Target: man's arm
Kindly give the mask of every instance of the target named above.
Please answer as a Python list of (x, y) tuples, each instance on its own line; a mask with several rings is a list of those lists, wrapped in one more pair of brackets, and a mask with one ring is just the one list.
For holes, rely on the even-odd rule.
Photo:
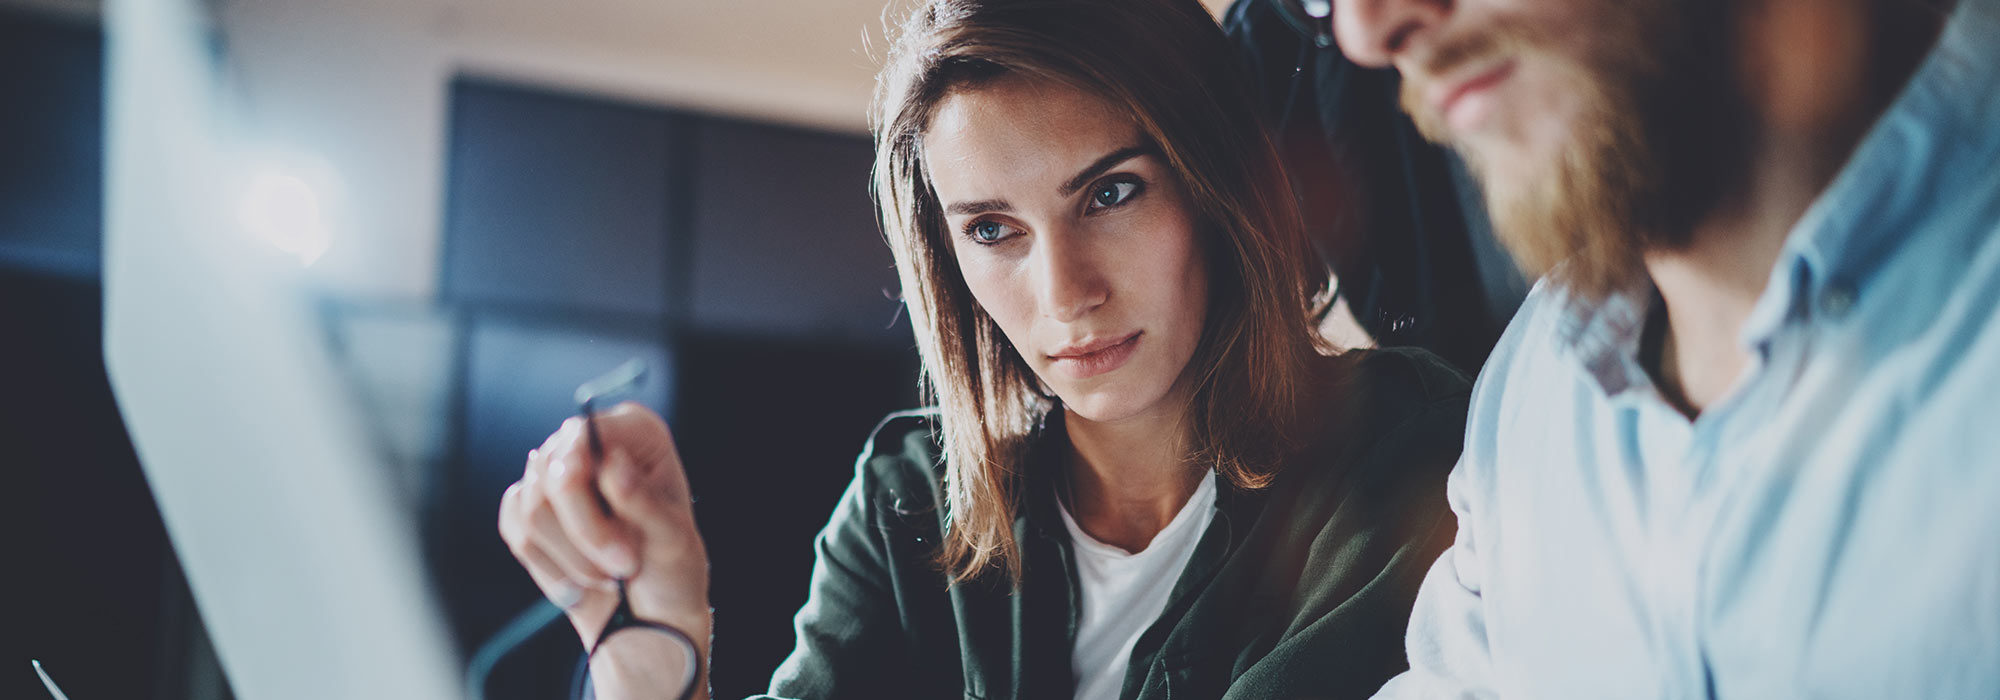
[(1420, 588), (1407, 632), (1406, 647), (1410, 670), (1392, 679), (1375, 697), (1379, 700), (1500, 697), (1493, 685), (1491, 650), (1487, 638), (1481, 587), (1482, 568), (1476, 544), (1479, 533), (1471, 516), (1471, 491), (1468, 461), (1478, 458), (1469, 448), (1447, 482), (1448, 501), (1459, 522), (1454, 543), (1432, 566)]

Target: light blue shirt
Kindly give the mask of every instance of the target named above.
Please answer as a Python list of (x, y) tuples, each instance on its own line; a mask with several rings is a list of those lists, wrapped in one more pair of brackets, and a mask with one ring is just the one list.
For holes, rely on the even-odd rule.
[(1391, 681), (1378, 698), (1634, 699), (1639, 698), (1919, 698), (1932, 700), (2000, 698), (2000, 0), (1961, 0), (1929, 57), (1829, 187), (1796, 224), (1740, 339), (1752, 363), (1730, 392), (1691, 423), (1664, 401), (1637, 361), (1638, 337), (1658, 293), (1648, 288), (1586, 305), (1545, 284), (1531, 294), (1491, 357), (1474, 392), (1465, 449), (1447, 487), (1460, 532), (1423, 582), (1407, 640), (1412, 670)]

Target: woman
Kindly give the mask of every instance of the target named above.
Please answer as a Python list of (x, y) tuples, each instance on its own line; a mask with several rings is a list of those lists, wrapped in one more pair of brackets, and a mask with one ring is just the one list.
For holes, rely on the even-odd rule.
[[(1466, 389), (1461, 376), (1424, 353), (1377, 351), (1322, 356), (1309, 329), (1311, 301), (1323, 287), (1278, 163), (1237, 84), (1229, 50), (1213, 20), (1192, 0), (935, 1), (916, 12), (892, 50), (877, 99), (875, 195), (901, 278), (935, 409), (891, 416), (878, 427), (819, 543), (809, 600), (797, 616), (797, 648), (771, 681), (772, 696), (827, 698), (1365, 697), (1404, 666), (1401, 637), (1419, 579), (1453, 534), (1441, 487), (1460, 444)], [(587, 645), (616, 603), (611, 580), (626, 579), (634, 613), (685, 630), (708, 656), (707, 564), (670, 434), (657, 417), (629, 404), (597, 420), (607, 458), (594, 462), (574, 420), (536, 451), (502, 504), (501, 533), (546, 593), (566, 606)], [(670, 677), (681, 661), (664, 659), (646, 670)]]

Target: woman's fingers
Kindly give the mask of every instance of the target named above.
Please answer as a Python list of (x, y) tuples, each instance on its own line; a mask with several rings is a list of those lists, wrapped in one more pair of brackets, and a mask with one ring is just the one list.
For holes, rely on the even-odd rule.
[(615, 590), (614, 577), (600, 567), (590, 558), (581, 552), (575, 540), (558, 519), (552, 509), (545, 507), (532, 513), (529, 525), (531, 532), (530, 541), (552, 560), (567, 579), (580, 586), (608, 591)]
[[(685, 495), (685, 480), (678, 475), (678, 465), (642, 465), (621, 450), (612, 452), (607, 458), (599, 475), (599, 486), (613, 512), (624, 522), (629, 523), (644, 546), (645, 567), (660, 566), (706, 571), (706, 554), (693, 518), (692, 508)], [(677, 487), (664, 483), (675, 480), (682, 484)]]
[(600, 478), (600, 487), (616, 510), (623, 510), (620, 503), (656, 515), (688, 511), (691, 506), (687, 478), (670, 430), (655, 414), (638, 403), (625, 402), (606, 412), (600, 425), (609, 443), (617, 445), (618, 449), (607, 452), (622, 452), (629, 473), (614, 474), (608, 464)]
[(678, 452), (670, 430), (658, 415), (640, 404), (628, 401), (619, 404), (598, 415), (598, 428), (607, 446), (607, 453), (613, 448), (621, 449), (638, 466), (645, 471), (645, 478), (668, 490), (660, 495), (670, 500), (686, 498), (684, 474), (681, 469)]
[(597, 474), (601, 467), (590, 460), (586, 450), (570, 450), (553, 458), (549, 464), (546, 480), (547, 499), (555, 517), (577, 550), (589, 558), (594, 568), (618, 578), (630, 578), (637, 570), (637, 561), (625, 527), (604, 510), (605, 497), (599, 493)]
[(708, 562), (694, 519), (686, 477), (668, 428), (657, 415), (637, 404), (624, 403), (599, 413), (591, 420), (601, 441), (602, 459), (597, 459), (583, 420), (571, 419), (529, 456), (521, 478), (502, 498), (500, 530), (515, 555), (551, 599), (560, 603), (580, 600), (568, 611), (586, 643), (595, 638), (591, 629), (616, 601), (614, 578), (625, 578), (634, 612), (700, 633), (709, 629)]
[(585, 597), (585, 590), (570, 582), (561, 572), (560, 568), (540, 549), (530, 542), (513, 551), (548, 600), (558, 606), (566, 609), (576, 606)]
[(585, 597), (586, 591), (573, 580), (571, 574), (538, 546), (529, 524), (530, 515), (524, 511), (522, 503), (526, 489), (518, 482), (508, 488), (502, 498), (499, 527), (502, 538), (515, 558), (521, 563), (547, 598), (562, 608), (570, 608), (576, 605)]
[(501, 535), (518, 558), (531, 549), (541, 553), (544, 566), (551, 568), (554, 575), (575, 586), (611, 589), (611, 576), (601, 567), (579, 551), (574, 535), (566, 530), (549, 501), (549, 490), (554, 484), (549, 462), (562, 459), (561, 452), (574, 441), (567, 428), (548, 440), (544, 448), (531, 451), (521, 480), (509, 488), (502, 496), (500, 526)]
[(607, 456), (598, 476), (597, 485), (613, 512), (639, 523), (644, 523), (647, 531), (656, 529), (670, 519), (664, 491), (653, 483), (653, 475), (622, 450), (616, 450)]

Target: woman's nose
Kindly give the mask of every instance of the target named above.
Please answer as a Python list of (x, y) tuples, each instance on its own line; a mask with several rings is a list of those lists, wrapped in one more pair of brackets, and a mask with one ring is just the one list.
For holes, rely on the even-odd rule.
[(1334, 0), (1333, 30), (1343, 52), (1353, 63), (1376, 68), (1391, 67), (1396, 59), (1420, 33), (1435, 30), (1452, 11), (1456, 0)]
[(1038, 237), (1037, 258), (1034, 273), (1038, 301), (1042, 315), (1058, 322), (1069, 323), (1083, 318), (1108, 300), (1109, 286), (1096, 255), (1069, 230), (1055, 230)]

